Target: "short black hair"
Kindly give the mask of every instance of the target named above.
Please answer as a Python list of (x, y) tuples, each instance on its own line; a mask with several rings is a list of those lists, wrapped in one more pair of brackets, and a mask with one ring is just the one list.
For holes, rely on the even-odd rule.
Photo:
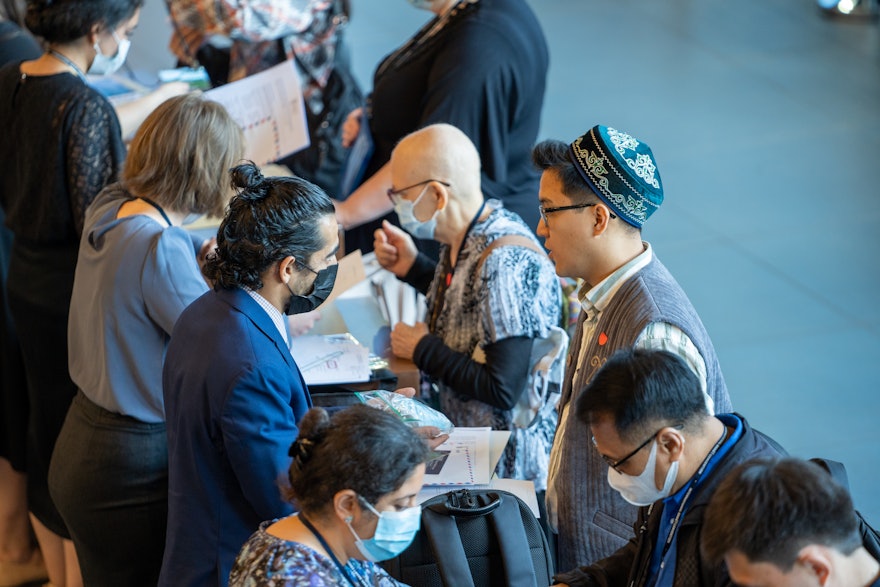
[(417, 466), (427, 461), (430, 452), (424, 440), (396, 416), (366, 405), (355, 405), (329, 415), (321, 408), (312, 408), (299, 423), (300, 430), (297, 440), (291, 448), (292, 462), (289, 473), (291, 486), (287, 496), (305, 514), (324, 512), (330, 505), (335, 494), (343, 489), (351, 489), (373, 506), (382, 497), (400, 488), (412, 474)]
[(815, 463), (794, 458), (761, 458), (742, 464), (730, 472), (717, 487), (705, 512), (701, 540), (702, 556), (713, 564), (719, 564), (730, 551), (739, 551), (752, 562), (769, 562), (785, 573), (792, 568), (801, 549), (811, 543), (833, 548), (844, 555), (851, 555), (862, 543), (855, 512), (848, 491), (834, 481), (830, 475)]
[(25, 23), (28, 29), (34, 34), (44, 38), (47, 42), (64, 44), (84, 37), (91, 32), (92, 27), (97, 24), (109, 29), (113, 29), (123, 22), (131, 18), (137, 10), (143, 6), (144, 0), (29, 0), (27, 4)]
[(577, 418), (589, 425), (603, 417), (610, 417), (620, 438), (629, 442), (641, 442), (642, 436), (654, 432), (658, 426), (682, 426), (685, 431), (697, 430), (700, 424), (710, 416), (707, 410), (705, 397), (699, 379), (681, 358), (667, 351), (639, 349), (622, 349), (615, 352), (599, 370), (577, 398)]
[(601, 201), (595, 193), (580, 175), (569, 155), (570, 147), (562, 141), (550, 139), (540, 142), (532, 149), (532, 162), (541, 171), (551, 170), (556, 172), (563, 185), (563, 193), (573, 201), (577, 203), (589, 203), (595, 201)]
[(231, 169), (232, 184), (238, 193), (232, 199), (218, 231), (216, 251), (207, 258), (203, 273), (218, 286), (227, 289), (245, 286), (258, 291), (263, 286), (261, 275), (274, 263), (290, 256), (304, 263), (316, 252), (326, 246), (318, 222), (325, 216), (334, 214), (334, 207), (329, 197), (318, 186), (298, 177), (263, 177), (256, 165), (249, 162)]

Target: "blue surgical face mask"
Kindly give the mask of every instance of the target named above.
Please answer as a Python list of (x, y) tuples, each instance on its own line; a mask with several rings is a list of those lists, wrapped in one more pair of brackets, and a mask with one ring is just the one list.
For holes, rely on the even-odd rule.
[(362, 539), (354, 530), (348, 520), (344, 521), (355, 538), (355, 545), (365, 560), (376, 562), (392, 559), (404, 551), (412, 542), (420, 527), (421, 513), (421, 506), (407, 508), (401, 511), (384, 511), (380, 513), (371, 505), (359, 497), (360, 501), (379, 518), (373, 538)]
[(399, 218), (402, 228), (414, 236), (418, 238), (429, 240), (433, 240), (435, 234), (437, 209), (429, 220), (423, 221), (418, 220), (414, 214), (414, 207), (420, 200), (425, 193), (429, 186), (427, 184), (415, 201), (409, 201), (401, 197), (396, 198), (394, 209)]
[(130, 46), (130, 41), (127, 39), (119, 39), (115, 31), (111, 33), (118, 46), (116, 54), (111, 57), (106, 56), (101, 53), (99, 43), (95, 41), (94, 48), (97, 53), (87, 73), (97, 75), (109, 75), (116, 72), (125, 62)]

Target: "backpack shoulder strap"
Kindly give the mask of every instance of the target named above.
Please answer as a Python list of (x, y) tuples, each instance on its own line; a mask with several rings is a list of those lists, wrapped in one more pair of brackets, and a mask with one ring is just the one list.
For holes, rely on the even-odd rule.
[(531, 239), (523, 235), (519, 235), (513, 234), (500, 237), (491, 242), (482, 252), (475, 266), (475, 273), (478, 274), (486, 260), (494, 249), (504, 246), (521, 246), (537, 252), (542, 255), (546, 255), (545, 251)]
[(509, 494), (503, 494), (499, 492), (501, 499), (501, 505), (490, 514), (489, 520), (498, 541), (508, 586), (513, 587), (536, 587), (535, 570), (532, 562), (531, 553), (523, 524), (519, 505), (515, 497)]
[(437, 567), (444, 585), (448, 587), (475, 587), (456, 521), (452, 516), (436, 512), (429, 508), (424, 508), (422, 512), (422, 522), (436, 560)]

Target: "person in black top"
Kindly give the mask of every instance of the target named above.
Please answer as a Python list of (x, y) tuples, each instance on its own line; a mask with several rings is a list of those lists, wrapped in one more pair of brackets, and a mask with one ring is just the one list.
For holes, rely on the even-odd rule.
[[(6, 298), (6, 283), (13, 238), (12, 232), (5, 226), (5, 213), (0, 206), (0, 577), (21, 583), (45, 579), (46, 575), (39, 550), (34, 548), (31, 540), (26, 497), (25, 454), (28, 406), (21, 352)], [(16, 0), (4, 0), (0, 5), (0, 68), (9, 63), (38, 58), (43, 51), (35, 38), (23, 27), (20, 7)]]
[(519, 215), (533, 231), (539, 218), (535, 201), (539, 175), (530, 162), (530, 150), (537, 139), (549, 60), (545, 38), (535, 15), (524, 0), (429, 0), (417, 3), (436, 14), (418, 33), (382, 61), (374, 75), (373, 89), (366, 111), (356, 110), (345, 124), (343, 141), (350, 143), (358, 134), (361, 124), (368, 125), (375, 147), (366, 169), (367, 180), (344, 201), (337, 204), (337, 218), (346, 230), (346, 250), (372, 250), (372, 233), (381, 222), (369, 222), (387, 215), (393, 208), (384, 193), (391, 185), (388, 162), (394, 146), (405, 135), (433, 123), (448, 123), (462, 130), (476, 146), (482, 163), (482, 186), (487, 197), (501, 200), (507, 209)]
[(125, 59), (129, 35), (136, 25), (142, 0), (34, 0), (28, 5), (25, 22), (30, 31), (46, 40), (49, 49), (35, 60), (7, 64), (0, 72), (0, 128), (5, 129), (0, 154), (6, 170), (0, 177), (0, 205), (6, 213), (6, 224), (14, 234), (6, 292), (22, 349), (30, 414), (27, 453), (28, 501), (52, 584), (69, 586), (81, 584), (71, 542), (62, 542), (68, 533), (48, 493), (46, 474), (57, 434), (76, 390), (67, 372), (67, 315), (84, 212), (97, 193), (116, 177), (125, 153), (118, 120), (112, 105), (85, 82), (85, 72), (108, 73), (119, 67)]

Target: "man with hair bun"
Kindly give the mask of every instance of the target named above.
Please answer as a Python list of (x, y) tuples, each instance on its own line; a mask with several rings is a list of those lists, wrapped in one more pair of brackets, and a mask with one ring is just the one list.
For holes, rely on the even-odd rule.
[(237, 191), (218, 230), (216, 251), (209, 256), (203, 272), (215, 287), (196, 300), (181, 315), (174, 328), (166, 356), (163, 378), (169, 452), (169, 509), (166, 546), (159, 585), (179, 587), (212, 585), (225, 586), (237, 551), (262, 521), (288, 515), (294, 510), (281, 496), (278, 479), (285, 476), (289, 465), (288, 448), (297, 435), (297, 423), (312, 405), (306, 384), (290, 352), (284, 315), (310, 312), (327, 297), (335, 284), (338, 237), (333, 205), (323, 190), (297, 177), (263, 177), (257, 167), (250, 162), (232, 169), (232, 182)]

